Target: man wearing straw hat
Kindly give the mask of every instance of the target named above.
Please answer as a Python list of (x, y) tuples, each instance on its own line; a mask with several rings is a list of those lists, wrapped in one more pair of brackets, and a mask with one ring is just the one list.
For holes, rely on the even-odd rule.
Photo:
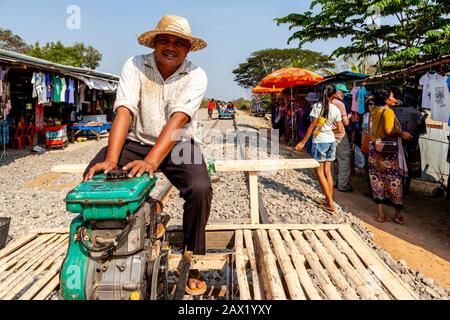
[[(89, 165), (84, 174), (84, 181), (90, 180), (97, 173), (121, 169), (129, 172), (129, 177), (139, 177), (146, 173), (151, 175), (159, 169), (178, 190), (185, 201), (183, 220), (184, 244), (186, 250), (198, 255), (206, 254), (205, 231), (210, 212), (212, 197), (212, 189), (206, 165), (201, 152), (195, 142), (196, 114), (207, 89), (207, 76), (202, 69), (193, 65), (186, 57), (189, 52), (201, 50), (208, 45), (205, 41), (192, 35), (190, 24), (185, 18), (169, 15), (161, 19), (156, 29), (146, 32), (138, 37), (139, 43), (155, 50), (149, 54), (132, 57), (125, 63), (119, 85), (114, 108), (116, 115), (110, 134), (108, 147), (101, 150)], [(197, 295), (206, 292), (206, 285), (198, 271), (194, 270), (190, 273), (186, 292)]]

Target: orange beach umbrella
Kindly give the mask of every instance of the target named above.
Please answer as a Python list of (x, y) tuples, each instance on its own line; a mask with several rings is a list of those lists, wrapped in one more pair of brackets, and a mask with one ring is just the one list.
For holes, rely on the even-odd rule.
[(252, 89), (252, 93), (257, 94), (263, 94), (278, 93), (282, 91), (284, 89), (280, 88), (271, 88), (263, 87), (259, 85)]
[(301, 85), (314, 85), (325, 79), (321, 76), (311, 71), (305, 69), (297, 68), (285, 68), (276, 71), (270, 74), (264, 78), (261, 82), (261, 87), (274, 88), (287, 88), (296, 86)]

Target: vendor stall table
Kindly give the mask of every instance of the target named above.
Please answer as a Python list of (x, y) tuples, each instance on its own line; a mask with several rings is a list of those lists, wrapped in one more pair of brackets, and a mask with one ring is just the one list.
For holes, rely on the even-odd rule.
[(111, 129), (112, 125), (111, 123), (106, 123), (100, 126), (77, 125), (69, 127), (74, 131), (75, 131), (74, 135), (74, 139), (78, 135), (84, 131), (88, 133), (93, 133), (96, 137), (97, 140), (100, 140), (101, 134), (103, 131)]

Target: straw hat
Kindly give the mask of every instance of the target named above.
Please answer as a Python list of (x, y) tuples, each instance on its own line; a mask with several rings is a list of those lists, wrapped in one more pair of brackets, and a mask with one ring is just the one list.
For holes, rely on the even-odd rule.
[(165, 15), (160, 21), (155, 29), (144, 33), (138, 37), (139, 43), (150, 48), (154, 48), (154, 40), (157, 35), (162, 34), (168, 34), (176, 36), (188, 40), (191, 44), (190, 51), (197, 51), (202, 49), (207, 46), (207, 42), (203, 40), (192, 35), (191, 27), (187, 19), (183, 17), (172, 15)]

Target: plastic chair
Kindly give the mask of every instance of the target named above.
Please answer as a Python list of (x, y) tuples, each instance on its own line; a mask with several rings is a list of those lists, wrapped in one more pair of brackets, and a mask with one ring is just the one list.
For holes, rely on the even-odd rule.
[(25, 131), (24, 127), (17, 127), (14, 135), (13, 144), (13, 148), (18, 149), (24, 149), (24, 144), (25, 140), (24, 137)]
[(35, 130), (35, 126), (32, 124), (31, 124), (27, 127), (25, 135), (25, 142), (29, 142), (28, 143), (30, 147), (30, 150), (32, 150), (34, 146), (34, 137), (36, 133)]

